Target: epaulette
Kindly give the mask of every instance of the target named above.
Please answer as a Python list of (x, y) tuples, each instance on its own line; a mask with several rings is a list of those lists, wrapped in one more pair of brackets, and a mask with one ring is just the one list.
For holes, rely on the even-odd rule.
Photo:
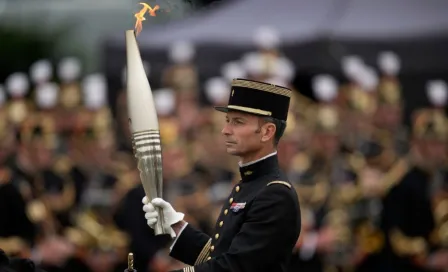
[(289, 188), (291, 188), (291, 184), (287, 183), (289, 182), (281, 181), (274, 181), (270, 182), (266, 185), (269, 186), (275, 184), (281, 184)]

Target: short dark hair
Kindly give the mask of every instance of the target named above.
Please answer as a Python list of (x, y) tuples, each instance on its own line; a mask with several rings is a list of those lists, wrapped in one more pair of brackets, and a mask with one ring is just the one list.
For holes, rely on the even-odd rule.
[(277, 119), (272, 117), (266, 116), (268, 117), (264, 117), (260, 118), (263, 122), (263, 124), (269, 123), (273, 123), (275, 125), (276, 129), (276, 131), (274, 137), (274, 146), (277, 146), (279, 142), (281, 137), (282, 137), (286, 128), (286, 121)]

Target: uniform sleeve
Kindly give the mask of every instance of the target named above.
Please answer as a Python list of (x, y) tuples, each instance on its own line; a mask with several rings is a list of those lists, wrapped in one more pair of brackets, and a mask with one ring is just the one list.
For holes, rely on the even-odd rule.
[(188, 223), (184, 223), (186, 224), (182, 227), (177, 235), (177, 236), (170, 247), (170, 253), (173, 249), (173, 248), (175, 245), (179, 237), (182, 233), (184, 229), (188, 226)]
[(300, 216), (298, 210), (298, 205), (290, 193), (288, 187), (280, 185), (267, 186), (254, 201), (247, 215), (247, 219), (242, 226), (241, 230), (234, 238), (228, 252), (195, 266), (185, 268), (177, 271), (190, 272), (218, 272), (243, 271), (248, 272), (264, 270), (273, 264), (277, 263), (291, 253), (300, 233)]
[(211, 244), (211, 240), (209, 236), (195, 229), (189, 224), (188, 224), (178, 237), (177, 241), (175, 242), (171, 251), (170, 256), (186, 264), (190, 265), (194, 265), (203, 262), (208, 255), (210, 248)]

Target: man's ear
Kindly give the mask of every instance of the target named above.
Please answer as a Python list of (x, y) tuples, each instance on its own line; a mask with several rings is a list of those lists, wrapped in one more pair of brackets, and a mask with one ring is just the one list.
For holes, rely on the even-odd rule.
[(262, 126), (262, 131), (261, 129), (262, 134), (261, 141), (263, 142), (267, 142), (272, 141), (272, 140), (275, 136), (276, 130), (276, 126), (272, 123), (267, 123)]

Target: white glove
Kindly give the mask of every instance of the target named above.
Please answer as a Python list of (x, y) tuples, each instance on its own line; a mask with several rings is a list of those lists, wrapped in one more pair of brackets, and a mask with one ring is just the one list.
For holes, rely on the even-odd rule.
[(145, 213), (145, 217), (147, 221), (148, 226), (154, 229), (156, 224), (158, 220), (158, 214), (155, 208), (159, 207), (163, 210), (164, 222), (163, 228), (169, 231), (172, 238), (176, 238), (176, 234), (171, 226), (183, 220), (185, 214), (178, 212), (176, 212), (170, 203), (167, 202), (160, 198), (156, 198), (149, 202), (149, 199), (145, 196), (142, 200), (143, 205), (143, 210)]

